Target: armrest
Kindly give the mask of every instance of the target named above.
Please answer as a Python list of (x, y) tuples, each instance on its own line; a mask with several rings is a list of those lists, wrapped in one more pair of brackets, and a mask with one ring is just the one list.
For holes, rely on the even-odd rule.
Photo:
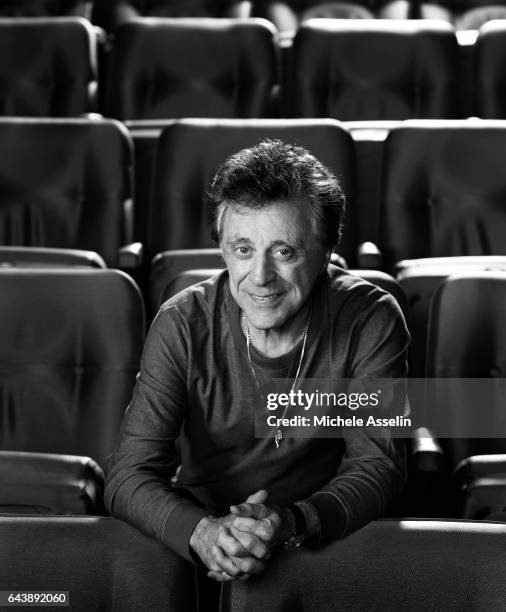
[(35, 514), (40, 513), (71, 515), (80, 515), (85, 514), (100, 515), (105, 513), (102, 500), (103, 496), (104, 478), (102, 470), (94, 460), (87, 457), (67, 455), (9, 451), (0, 451), (0, 512), (11, 512)]
[(358, 267), (361, 269), (381, 269), (383, 262), (383, 256), (377, 245), (372, 242), (364, 242), (358, 246)]
[(432, 473), (439, 472), (442, 466), (443, 454), (441, 447), (428, 428), (422, 427), (415, 430), (413, 440), (412, 451), (414, 468), (417, 473)]
[(330, 263), (342, 268), (343, 269), (348, 270), (348, 265), (344, 257), (343, 257), (337, 253), (333, 252), (331, 255), (330, 259)]
[(501, 477), (506, 479), (506, 454), (489, 454), (487, 455), (476, 455), (463, 459), (457, 466), (453, 476), (458, 485), (461, 487), (465, 486), (474, 480), (479, 478), (490, 477)]
[(144, 248), (142, 243), (138, 242), (134, 242), (121, 247), (118, 251), (118, 268), (126, 270), (131, 270), (140, 268), (143, 262), (144, 256)]
[(244, 19), (251, 18), (253, 13), (253, 6), (251, 0), (236, 0), (225, 12), (225, 17), (234, 18), (239, 18)]

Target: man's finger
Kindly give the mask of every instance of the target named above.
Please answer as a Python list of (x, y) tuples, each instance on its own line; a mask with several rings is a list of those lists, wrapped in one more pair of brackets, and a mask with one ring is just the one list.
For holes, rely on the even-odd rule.
[(227, 555), (226, 556), (220, 547), (215, 545), (212, 549), (212, 553), (215, 561), (222, 572), (225, 572), (234, 578), (243, 573), (241, 570)]
[(279, 528), (280, 521), (274, 521), (274, 519), (270, 517), (259, 520), (252, 518), (239, 516), (233, 519), (232, 527), (242, 531), (249, 532), (257, 536), (266, 542), (270, 542), (278, 530)]
[(231, 534), (249, 554), (260, 560), (267, 560), (270, 556), (270, 551), (269, 549), (261, 538), (249, 532), (237, 529), (231, 525), (230, 530)]
[(262, 572), (264, 568), (264, 564), (260, 561), (250, 556), (244, 558), (234, 557), (227, 557), (219, 546), (213, 547), (213, 554), (217, 563), (220, 567), (222, 572), (228, 574), (234, 578), (238, 578), (244, 574), (256, 574)]
[(239, 579), (242, 575), (247, 574), (258, 574), (262, 572), (265, 567), (264, 563), (250, 556), (251, 557), (241, 558), (232, 557), (231, 559), (236, 566), (241, 570), (241, 574), (240, 574), (235, 577)]
[[(228, 582), (233, 580), (236, 579), (223, 571), (210, 571), (207, 573), (207, 577), (208, 577), (215, 580), (219, 582)], [(245, 578), (241, 577), (237, 579), (243, 579)]]
[(217, 542), (218, 546), (229, 556), (241, 557), (248, 556), (252, 553), (250, 550), (244, 547), (242, 540), (247, 542), (247, 538), (240, 539), (235, 537), (228, 528), (223, 527), (219, 529)]
[(246, 502), (251, 503), (255, 503), (264, 504), (267, 500), (268, 494), (269, 493), (265, 490), (262, 489), (258, 491), (249, 496), (246, 500)]
[(263, 504), (254, 504), (246, 502), (241, 504), (237, 505), (230, 506), (230, 510), (232, 514), (239, 516), (251, 517), (254, 518), (259, 519), (263, 518), (269, 514), (270, 512), (269, 508)]

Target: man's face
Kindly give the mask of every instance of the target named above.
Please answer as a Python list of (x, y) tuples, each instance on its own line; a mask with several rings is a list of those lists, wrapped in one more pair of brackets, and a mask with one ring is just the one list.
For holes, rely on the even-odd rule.
[(229, 273), (231, 293), (247, 317), (250, 325), (263, 330), (278, 328), (301, 309), (310, 293), (325, 261), (325, 252), (314, 235), (307, 206), (302, 203), (288, 203), (280, 201), (271, 203), (260, 209), (255, 210), (239, 205), (229, 205), (224, 212), (221, 246)]

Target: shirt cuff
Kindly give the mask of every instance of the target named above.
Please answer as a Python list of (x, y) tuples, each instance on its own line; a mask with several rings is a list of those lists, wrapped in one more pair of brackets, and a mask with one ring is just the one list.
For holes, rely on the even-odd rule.
[(318, 492), (309, 498), (309, 502), (313, 505), (319, 518), (320, 530), (320, 543), (326, 543), (335, 540), (341, 539), (347, 533), (349, 522), (349, 512), (346, 503), (337, 496), (332, 493), (326, 492)]
[(196, 559), (191, 553), (189, 542), (192, 534), (198, 522), (205, 516), (210, 515), (209, 511), (199, 507), (191, 502), (185, 500), (176, 503), (171, 509), (166, 517), (161, 538), (162, 542), (178, 554), (194, 565), (196, 565)]
[(300, 501), (293, 504), (300, 509), (304, 517), (305, 525), (306, 529), (305, 534), (305, 543), (310, 545), (313, 544), (317, 544), (321, 538), (321, 526), (319, 516), (315, 507), (310, 501)]

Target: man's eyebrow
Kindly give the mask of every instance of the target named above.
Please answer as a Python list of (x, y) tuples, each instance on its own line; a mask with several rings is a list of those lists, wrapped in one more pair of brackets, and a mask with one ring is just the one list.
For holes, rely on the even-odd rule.
[(234, 234), (226, 240), (227, 247), (228, 246), (234, 246), (239, 243), (244, 242), (250, 243), (251, 241), (250, 239), (242, 236), (238, 234)]
[[(298, 249), (304, 249), (304, 242), (301, 236), (294, 233), (289, 233), (285, 239), (278, 239), (269, 244), (270, 249), (278, 246), (285, 245)], [(240, 235), (241, 234), (235, 234), (226, 239), (226, 245), (229, 247), (233, 247), (240, 243), (246, 243), (250, 244), (252, 243), (251, 239)]]
[(296, 248), (302, 249), (304, 246), (304, 241), (303, 236), (295, 232), (291, 232), (287, 234), (286, 239), (282, 240), (277, 240), (272, 243), (273, 246), (278, 246), (284, 244)]

